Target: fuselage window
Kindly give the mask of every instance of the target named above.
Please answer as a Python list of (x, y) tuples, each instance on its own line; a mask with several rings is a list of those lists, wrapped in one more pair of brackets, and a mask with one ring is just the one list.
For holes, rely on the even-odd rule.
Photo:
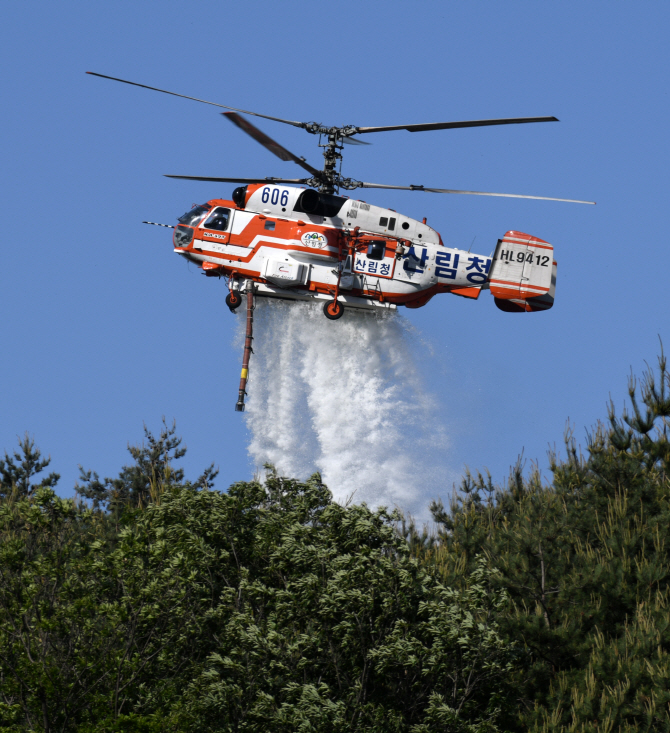
[(264, 226), (265, 230), (269, 230), (271, 231), (275, 230), (275, 223), (274, 221), (266, 220)]
[(395, 229), (396, 219), (397, 218), (391, 217), (389, 221), (388, 229), (392, 231), (393, 230)]
[(387, 227), (388, 223), (388, 217), (381, 217), (379, 222), (379, 226), (382, 227)]
[(368, 259), (375, 260), (383, 260), (385, 256), (385, 249), (386, 249), (384, 241), (371, 241), (368, 246), (367, 253)]
[(230, 217), (230, 210), (225, 208), (217, 207), (212, 213), (206, 221), (204, 227), (207, 229), (219, 231), (225, 231), (227, 230)]

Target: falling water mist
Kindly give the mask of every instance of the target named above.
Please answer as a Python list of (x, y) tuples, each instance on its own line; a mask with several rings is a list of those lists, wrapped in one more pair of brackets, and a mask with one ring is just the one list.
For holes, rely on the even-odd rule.
[(426, 389), (427, 364), (431, 361), (430, 350), (398, 312), (365, 312), (348, 309), (339, 321), (328, 321), (317, 304), (258, 299), (254, 319), (254, 351), (251, 362), (245, 418), (251, 435), (248, 450), (256, 468), (271, 462), (282, 475), (303, 478), (318, 470), (337, 500), (399, 507), (425, 519), (429, 500), (451, 488), (453, 474), (447, 465), (448, 439), (432, 393)]

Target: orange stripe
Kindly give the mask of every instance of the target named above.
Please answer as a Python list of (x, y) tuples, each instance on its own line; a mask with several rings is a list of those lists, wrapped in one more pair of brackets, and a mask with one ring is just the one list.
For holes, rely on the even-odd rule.
[(515, 241), (507, 239), (502, 239), (503, 243), (507, 242), (508, 244), (515, 245), (522, 245), (535, 248), (546, 249), (553, 250), (553, 246), (550, 245), (538, 244), (531, 241), (530, 242), (526, 241)]
[[(205, 250), (212, 253), (212, 255), (218, 259), (239, 262), (249, 263), (261, 246), (264, 246), (280, 250), (287, 250), (304, 252), (313, 254), (316, 252), (325, 252), (328, 250), (316, 250), (313, 248), (297, 246), (289, 244), (280, 244), (273, 242), (262, 241), (257, 243), (247, 256), (226, 255), (210, 250)], [(228, 242), (229, 243), (222, 243), (231, 246), (237, 246), (241, 248), (244, 246)], [(337, 258), (338, 253), (330, 253), (330, 259)], [(199, 240), (205, 244), (209, 243), (203, 240)], [(325, 260), (324, 265), (328, 264)]]
[(491, 279), (490, 283), (498, 285), (515, 287), (522, 288), (528, 288), (535, 289), (541, 292), (548, 292), (549, 288), (542, 288), (538, 286), (529, 285), (517, 282), (509, 281), (495, 280)]

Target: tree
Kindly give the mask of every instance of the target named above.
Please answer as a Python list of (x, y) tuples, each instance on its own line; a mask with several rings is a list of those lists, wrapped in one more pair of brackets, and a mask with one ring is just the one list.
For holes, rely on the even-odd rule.
[(52, 472), (38, 484), (31, 483), (33, 477), (42, 472), (50, 463), (51, 458), (42, 459), (40, 450), (35, 447), (34, 440), (26, 433), (23, 439), (18, 440), (20, 452), (15, 452), (11, 457), (5, 450), (5, 458), (0, 460), (0, 500), (13, 495), (17, 497), (25, 497), (33, 495), (38, 487), (55, 487), (61, 475)]
[(640, 382), (631, 378), (629, 386), (631, 405), (619, 418), (610, 404), (608, 424), (599, 424), (587, 437), (586, 455), (580, 453), (570, 432), (566, 436), (566, 458), (551, 455), (552, 482), (547, 485), (535, 469), (525, 478), (520, 463), (513, 469), (507, 487), (494, 487), (489, 476), (467, 475), (447, 512), (440, 501), (432, 505), (433, 516), (440, 526), (439, 537), (422, 541), (415, 531), (414, 547), (420, 561), (440, 571), (446, 585), (458, 585), (475, 564), (476, 553), (484, 553), (497, 571), (491, 583), (508, 594), (511, 603), (499, 623), (504, 638), (521, 642), (526, 655), (517, 677), (517, 715), (504, 722), (510, 729), (555, 732), (670, 730), (670, 692), (668, 656), (670, 649), (670, 503), (668, 420), (670, 416), (670, 379), (664, 355), (660, 354), (658, 376), (648, 370)]
[(105, 603), (108, 599), (105, 585), (100, 583), (87, 559), (88, 553), (85, 545), (78, 542), (83, 525), (91, 520), (89, 514), (82, 515), (72, 501), (58, 498), (50, 487), (40, 487), (31, 495), (0, 504), (0, 713), (0, 726), (12, 725), (9, 730), (72, 730), (75, 720), (95, 707), (95, 695), (105, 683), (107, 675), (107, 654), (117, 641), (109, 635)]
[[(238, 577), (225, 588), (214, 612), (216, 644), (188, 692), (184, 716), (193, 730), (207, 730), (422, 731), (442, 728), (452, 730), (494, 730), (511, 658), (511, 648), (501, 642), (494, 619), (505, 597), (488, 591), (488, 572), (480, 565), (463, 593), (442, 587), (410, 558), (408, 549), (395, 530), (395, 516), (363, 506), (342, 507), (334, 502), (317, 474), (304, 484), (270, 474), (265, 485), (237, 484), (230, 488), (229, 499), (246, 520), (236, 539), (238, 520), (225, 531)], [(167, 511), (166, 501), (156, 511)]]
[[(187, 448), (181, 447), (182, 439), (176, 435), (176, 423), (169, 427), (163, 417), (163, 425), (158, 439), (144, 426), (146, 444), (128, 446), (128, 450), (135, 461), (133, 465), (123, 467), (118, 478), (106, 478), (101, 481), (98, 473), (90, 470), (86, 471), (80, 466), (80, 483), (75, 486), (76, 491), (83, 497), (92, 501), (94, 508), (108, 507), (117, 511), (123, 508), (145, 507), (160, 496), (168, 485), (183, 483), (185, 471), (172, 465), (186, 454)], [(194, 486), (211, 488), (218, 472), (212, 463), (195, 482)]]
[(514, 649), (502, 641), (495, 621), (506, 601), (504, 593), (491, 590), (491, 575), (481, 560), (459, 590), (447, 588), (415, 561), (395, 528), (396, 516), (362, 507), (336, 505), (317, 474), (306, 483), (282, 478), (270, 472), (265, 482), (235, 483), (226, 494), (195, 486), (166, 483), (160, 500), (126, 513), (110, 524), (119, 531), (110, 539), (108, 514), (56, 497), (51, 489), (41, 488), (31, 497), (0, 504), (0, 725), (11, 730), (74, 731), (296, 730), (331, 731), (494, 731), (505, 699), (506, 681), (514, 660)]

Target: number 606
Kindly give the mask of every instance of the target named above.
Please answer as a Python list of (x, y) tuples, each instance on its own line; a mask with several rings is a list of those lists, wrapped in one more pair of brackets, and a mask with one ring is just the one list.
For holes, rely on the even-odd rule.
[(262, 191), (262, 202), (267, 203), (269, 202), (276, 206), (279, 202), (284, 208), (288, 202), (289, 191), (285, 189), (281, 190), (277, 188), (264, 187)]

